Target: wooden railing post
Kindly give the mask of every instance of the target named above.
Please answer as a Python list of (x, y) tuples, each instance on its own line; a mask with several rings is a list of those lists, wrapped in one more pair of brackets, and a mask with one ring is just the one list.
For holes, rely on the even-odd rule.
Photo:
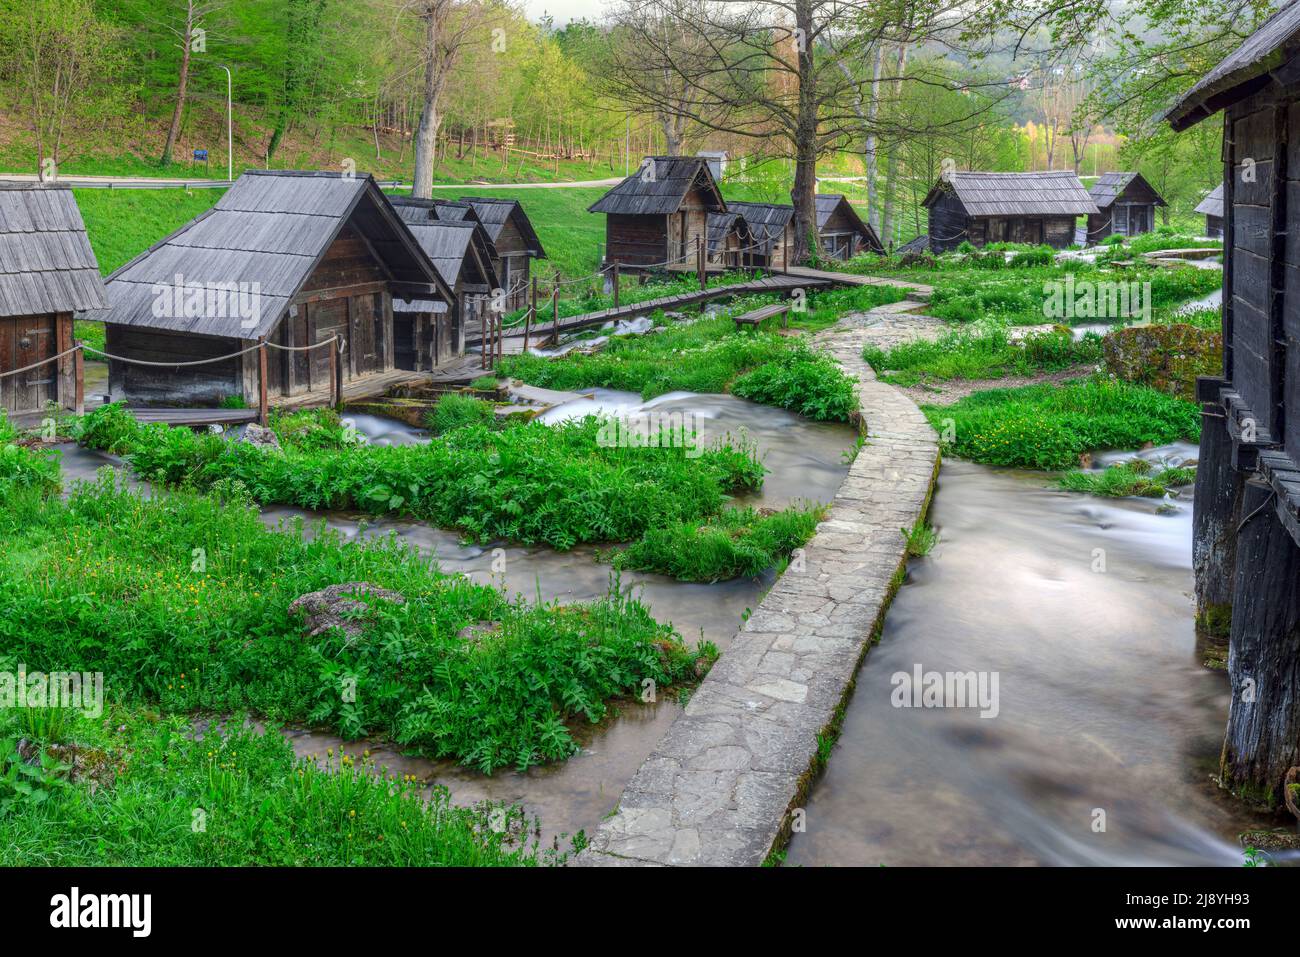
[(259, 422), (265, 428), (269, 423), (268, 376), (268, 349), (265, 336), (259, 339), (258, 361), (259, 365)]
[(553, 345), (558, 345), (558, 307), (559, 287), (557, 286), (553, 289), (552, 296), (552, 317), (553, 323), (551, 341)]
[(74, 364), (74, 399), (75, 411), (78, 416), (84, 415), (84, 351), (78, 342), (73, 356)]
[(481, 309), (475, 309), (479, 312), (480, 326), (480, 336), (481, 368), (486, 369), (490, 368), (490, 344), (486, 324), (486, 318)]
[(529, 352), (530, 334), (533, 317), (532, 309), (528, 309), (525, 314), (524, 319), (524, 331), (523, 346), (522, 350), (525, 355)]
[(339, 405), (338, 396), (338, 372), (336, 360), (337, 344), (337, 339), (335, 338), (328, 343), (328, 352), (327, 356), (329, 363), (330, 376), (329, 374), (330, 400), (331, 406), (337, 409)]
[(703, 238), (697, 235), (696, 242), (697, 273), (698, 277), (700, 290), (703, 291), (707, 288), (706, 259)]
[(620, 307), (620, 264), (618, 260), (613, 263), (612, 289), (613, 287), (613, 304), (616, 309)]

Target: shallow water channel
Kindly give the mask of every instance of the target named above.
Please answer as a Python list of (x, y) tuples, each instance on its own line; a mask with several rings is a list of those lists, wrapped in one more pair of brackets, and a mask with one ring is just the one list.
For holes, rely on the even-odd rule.
[[(930, 518), (941, 539), (929, 557), (915, 560), (887, 618), (881, 641), (867, 656), (829, 764), (806, 803), (806, 832), (794, 834), (786, 862), (795, 865), (1064, 865), (1241, 864), (1236, 834), (1271, 822), (1250, 816), (1212, 784), (1229, 705), (1226, 675), (1200, 667), (1193, 624), (1190, 491), (1171, 508), (1158, 500), (1093, 498), (1048, 488), (1043, 476), (949, 461), (942, 468)], [(982, 717), (979, 708), (894, 706), (895, 673), (913, 674), (918, 665), (925, 672), (997, 672), (997, 716)], [(1194, 456), (1195, 449), (1183, 446), (1143, 453), (1148, 458)], [(1098, 456), (1099, 467), (1117, 457)]]
[[(571, 726), (582, 750), (568, 761), (517, 772), (502, 770), (490, 777), (452, 763), (404, 755), (396, 747), (378, 740), (348, 743), (326, 731), (288, 730), (297, 754), (323, 757), (327, 748), (357, 753), (367, 748), (378, 765), (395, 774), (415, 774), (419, 780), (448, 787), (459, 804), (490, 800), (518, 804), (540, 820), (543, 839), (593, 829), (615, 805), (629, 780), (681, 710), (676, 701), (662, 695), (657, 703), (620, 702), (616, 713), (596, 727), (579, 721)], [(633, 393), (596, 389), (583, 391), (586, 397), (549, 408), (540, 418), (547, 423), (591, 414), (622, 415), (647, 411), (691, 413), (703, 445), (725, 435), (752, 442), (768, 471), (761, 491), (736, 499), (737, 504), (779, 508), (798, 503), (831, 501), (849, 468), (844, 458), (857, 433), (848, 425), (813, 422), (782, 410), (727, 396), (676, 392), (645, 401)], [(513, 544), (463, 545), (458, 534), (419, 521), (343, 512), (320, 512), (270, 505), (262, 509), (263, 521), (272, 526), (301, 519), (308, 531), (321, 520), (346, 538), (394, 535), (436, 558), (440, 568), (533, 600), (573, 602), (601, 599), (611, 588), (611, 566), (597, 562), (595, 547), (581, 546), (566, 552)], [(758, 606), (774, 575), (709, 584), (684, 583), (660, 575), (624, 571), (619, 581), (621, 592), (636, 595), (659, 621), (672, 624), (690, 645), (704, 638), (725, 650), (747, 609)], [(424, 432), (393, 420), (369, 415), (346, 416), (371, 444), (411, 444), (429, 441)], [(92, 479), (96, 469), (116, 460), (76, 446), (62, 446), (65, 479)]]

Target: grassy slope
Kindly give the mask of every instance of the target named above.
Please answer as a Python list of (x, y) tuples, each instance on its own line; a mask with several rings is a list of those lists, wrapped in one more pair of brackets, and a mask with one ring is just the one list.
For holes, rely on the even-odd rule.
[[(217, 189), (118, 190), (79, 189), (74, 191), (103, 274), (110, 272), (216, 203), (224, 191)], [(549, 264), (568, 276), (592, 272), (598, 264), (604, 228), (604, 216), (586, 213), (586, 208), (604, 192), (599, 188), (502, 189), (470, 185), (462, 190), (439, 191), (438, 195), (456, 199), (461, 195), (507, 196), (522, 201), (551, 259)]]

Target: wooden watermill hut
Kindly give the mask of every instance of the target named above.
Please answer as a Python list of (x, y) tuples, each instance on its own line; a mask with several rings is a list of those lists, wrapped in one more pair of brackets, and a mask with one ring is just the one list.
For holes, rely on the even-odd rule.
[(695, 270), (697, 250), (707, 241), (707, 222), (709, 213), (724, 212), (728, 209), (703, 157), (647, 157), (638, 170), (615, 186), (589, 208), (590, 212), (606, 214), (605, 263), (634, 269), (642, 267)]
[(1300, 3), (1292, 2), (1277, 12), (1179, 100), (1166, 117), (1177, 132), (1222, 113), (1223, 213), (1224, 236), (1222, 325), (1224, 361), (1222, 375), (1197, 382), (1203, 413), (1193, 518), (1193, 558), (1199, 619), (1211, 634), (1228, 632), (1229, 717), (1220, 769), (1221, 780), (1232, 792), (1271, 803), (1280, 803), (1286, 773), (1300, 763), (1300, 242), (1300, 40)]
[(395, 354), (398, 367), (426, 371), (463, 354), (466, 330), (477, 335), (482, 314), (488, 310), (493, 289), (501, 288), (493, 267), (493, 248), (485, 230), (472, 213), (467, 218), (450, 220), (437, 218), (447, 211), (449, 204), (403, 197), (391, 200), (453, 294), (451, 304), (438, 299), (405, 299), (397, 296), (393, 299)]
[(773, 270), (783, 270), (793, 255), (794, 241), (794, 209), (792, 205), (749, 202), (732, 202), (727, 204), (728, 210), (739, 213), (745, 220), (757, 248), (748, 254), (746, 265)]
[(524, 307), (528, 302), (531, 260), (546, 258), (546, 253), (534, 228), (521, 203), (516, 200), (497, 197), (462, 197), (460, 202), (469, 206), (484, 229), (493, 247), (492, 266), (501, 288), (506, 291), (505, 309), (509, 311)]
[(1156, 209), (1168, 205), (1165, 201), (1139, 172), (1109, 172), (1101, 175), (1088, 191), (1098, 209), (1098, 213), (1088, 215), (1086, 242), (1095, 243), (1111, 235), (1130, 237), (1154, 230)]
[(14, 185), (0, 184), (0, 407), (12, 420), (24, 423), (39, 416), (50, 404), (74, 410), (81, 406), (83, 393), (80, 353), (54, 358), (72, 349), (74, 314), (84, 310), (98, 310), (106, 305), (98, 266), (72, 191), (64, 187), (29, 184)]
[(847, 260), (862, 252), (884, 253), (884, 247), (874, 229), (862, 219), (844, 196), (836, 194), (817, 194), (815, 198), (816, 226), (823, 256), (836, 260)]
[(1076, 174), (1067, 170), (1025, 173), (955, 172), (941, 178), (932, 188), (923, 202), (928, 211), (929, 248), (935, 252), (950, 251), (966, 241), (978, 247), (996, 242), (1044, 244), (1057, 248), (1066, 248), (1074, 242), (1077, 217), (1097, 215), (1100, 211)]
[[(413, 360), (394, 338), (393, 298), (454, 301), (451, 291), (387, 197), (368, 174), (352, 175), (306, 171), (247, 171), (212, 208), (154, 245), (108, 276), (107, 350), (125, 361), (110, 360), (110, 390), (113, 398), (144, 405), (205, 406), (238, 396), (251, 406), (260, 403), (262, 341), (292, 348), (316, 345), (341, 336), (342, 346), (333, 372), (330, 346), (295, 352), (267, 347), (266, 391), (270, 403), (312, 404), (329, 402), (332, 381), (354, 394), (379, 391)], [(213, 361), (189, 366), (145, 365), (141, 363)]]
[(753, 237), (745, 218), (737, 211), (709, 213), (707, 223), (707, 265), (721, 268), (725, 270), (738, 269), (748, 264), (747, 257), (754, 247)]
[(1224, 234), (1224, 191), (1223, 184), (1219, 184), (1195, 208), (1195, 212), (1205, 216), (1205, 235), (1210, 238), (1222, 238)]

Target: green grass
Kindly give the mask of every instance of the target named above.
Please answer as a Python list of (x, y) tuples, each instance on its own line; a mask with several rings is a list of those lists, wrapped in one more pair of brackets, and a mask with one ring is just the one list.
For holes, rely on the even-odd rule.
[[(737, 330), (731, 316), (773, 302), (773, 296), (748, 296), (735, 300), (716, 316), (684, 324), (671, 324), (655, 335), (614, 339), (600, 352), (589, 355), (570, 353), (557, 359), (531, 355), (506, 356), (500, 373), (538, 386), (562, 390), (600, 387), (636, 392), (646, 399), (676, 390), (718, 394), (728, 392), (759, 402), (786, 408), (815, 419), (846, 421), (857, 411), (851, 381), (831, 360), (815, 354), (797, 339), (767, 331)], [(861, 287), (826, 299), (819, 293), (808, 298), (808, 311), (791, 315), (791, 326), (821, 327), (848, 310), (865, 310), (882, 303), (896, 301), (899, 291), (888, 287)]]
[(1148, 388), (1104, 379), (1092, 379), (1060, 385), (1042, 385), (977, 392), (948, 407), (927, 406), (922, 409), (940, 434), (944, 452), (985, 464), (1055, 470), (1077, 466), (1081, 455), (1095, 450), (1137, 448), (1149, 442), (1157, 445), (1199, 438), (1200, 418), (1198, 405)]
[(656, 572), (687, 581), (712, 582), (744, 576), (752, 577), (778, 565), (812, 536), (825, 511), (823, 507), (793, 508), (765, 514), (750, 508), (731, 508), (703, 522), (689, 522), (652, 530), (639, 542), (615, 554), (612, 560), (616, 568)]
[(1032, 333), (1014, 342), (1005, 327), (982, 325), (976, 328), (951, 330), (935, 340), (914, 340), (884, 350), (874, 346), (865, 347), (863, 356), (884, 382), (911, 387), (926, 380), (991, 379), (1009, 376), (1028, 376), (1042, 372), (1064, 370), (1083, 363), (1097, 364), (1102, 359), (1101, 338), (1091, 332), (1076, 343), (1069, 331)]
[(28, 792), (7, 791), (0, 773), (0, 866), (522, 866), (556, 859), (526, 843), (526, 823), (517, 809), (461, 808), (452, 805), (445, 789), (438, 788), (425, 800), (417, 782), (384, 777), (364, 758), (330, 758), (325, 768), (295, 757), (288, 741), (273, 729), (262, 735), (233, 721), (231, 730), (196, 734), (185, 720), (117, 707), (97, 721), (77, 716), (65, 735), (41, 743), (43, 762), (33, 755), (24, 760), (15, 750), (18, 727), (0, 714), (0, 769), (25, 778)]
[(1174, 488), (1188, 485), (1195, 480), (1195, 469), (1188, 467), (1158, 467), (1143, 459), (1135, 459), (1125, 462), (1120, 462), (1101, 470), (1073, 470), (1060, 477), (1059, 485), (1067, 490), (1108, 497), (1122, 497), (1135, 496), (1163, 498)]
[[(855, 273), (909, 279), (934, 286), (927, 313), (948, 322), (967, 323), (990, 319), (1006, 325), (1033, 325), (1060, 320), (1049, 314), (1048, 304), (1055, 286), (1044, 286), (1064, 282), (1067, 275), (1073, 274), (1076, 284), (1099, 281), (1149, 284), (1153, 320), (1170, 313), (1178, 306), (1201, 297), (1222, 286), (1221, 272), (1189, 266), (1180, 267), (1134, 266), (1123, 269), (1077, 261), (1062, 261), (1050, 265), (1032, 264), (1019, 266), (1005, 263), (1000, 252), (978, 252), (971, 258), (948, 253), (935, 259), (933, 265), (901, 266), (898, 257), (861, 256), (841, 267)], [(1069, 322), (1103, 321), (1080, 315)]]
[[(309, 539), (300, 528), (268, 530), (233, 482), (218, 486), (213, 497), (179, 491), (156, 497), (116, 488), (110, 473), (96, 483), (76, 485), (66, 500), (0, 481), (0, 648), (32, 670), (102, 671), (109, 698), (175, 713), (250, 711), (275, 719), (332, 728), (349, 740), (374, 733), (434, 757), (452, 758), (486, 772), (565, 758), (577, 749), (565, 721), (601, 721), (611, 699), (635, 692), (646, 677), (665, 688), (695, 675), (696, 658), (670, 629), (655, 622), (643, 606), (616, 593), (598, 602), (570, 606), (529, 604), (458, 576), (443, 575), (396, 537), (350, 542), (320, 526)], [(334, 628), (312, 637), (288, 607), (300, 595), (345, 582), (367, 582), (402, 594), (404, 605), (368, 598), (357, 637)]]
[(120, 406), (106, 406), (87, 415), (81, 424), (81, 441), (95, 448), (125, 452), (132, 468), (143, 478), (170, 486), (192, 485), (201, 489), (237, 482), (262, 504), (285, 504), (314, 509), (357, 509), (377, 514), (407, 515), (460, 531), (481, 543), (502, 539), (563, 549), (582, 543), (636, 541), (647, 529), (716, 514), (729, 494), (760, 488), (764, 472), (753, 447), (724, 438), (708, 449), (677, 447), (613, 447), (601, 441), (602, 422), (595, 417), (551, 426), (536, 422), (514, 423), (498, 431), (479, 423), (454, 429), (426, 445), (382, 447), (349, 443), (329, 413), (317, 413), (324, 435), (288, 436), (284, 453), (268, 452), (214, 435), (158, 425), (137, 427)]
[(492, 426), (495, 421), (494, 407), (491, 403), (471, 397), (452, 393), (440, 398), (437, 404), (426, 416), (426, 425), (435, 436), (469, 425), (479, 425)]
[(191, 191), (179, 189), (127, 189), (119, 190), (97, 189), (77, 189), (73, 191), (85, 223), (89, 240), (103, 274), (107, 275), (215, 204), (226, 191), (220, 189), (198, 189)]
[(939, 534), (934, 528), (925, 522), (924, 518), (918, 518), (911, 528), (899, 529), (905, 541), (906, 552), (909, 557), (923, 557), (929, 555), (939, 540)]

